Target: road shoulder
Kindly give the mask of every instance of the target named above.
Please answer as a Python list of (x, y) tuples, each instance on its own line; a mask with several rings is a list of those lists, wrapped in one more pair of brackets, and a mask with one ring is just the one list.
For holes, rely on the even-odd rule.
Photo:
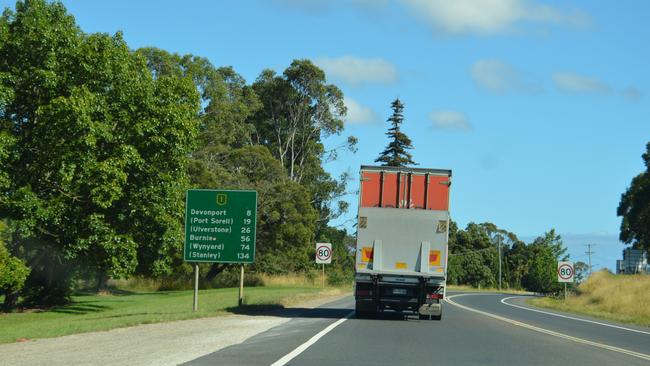
[[(232, 345), (238, 344), (253, 336), (289, 321), (291, 318), (285, 316), (257, 315), (234, 315), (150, 324), (98, 332), (92, 332), (52, 338), (0, 345), (0, 352), (3, 356), (3, 363), (14, 365), (46, 365), (50, 366), (75, 364), (94, 365), (174, 365), (189, 361)], [(296, 304), (296, 308), (312, 308), (348, 295), (348, 294), (328, 296)]]

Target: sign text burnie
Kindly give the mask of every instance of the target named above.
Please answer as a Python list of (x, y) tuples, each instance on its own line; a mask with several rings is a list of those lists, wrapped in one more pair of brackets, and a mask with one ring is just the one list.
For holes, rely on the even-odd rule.
[(186, 198), (185, 235), (184, 260), (191, 262), (250, 263), (254, 262), (255, 253), (257, 193), (256, 191), (204, 190), (188, 190)]

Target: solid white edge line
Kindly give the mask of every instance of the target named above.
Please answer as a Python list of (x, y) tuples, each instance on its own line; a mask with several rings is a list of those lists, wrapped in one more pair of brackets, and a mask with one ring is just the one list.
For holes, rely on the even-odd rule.
[(352, 311), (344, 317), (331, 324), (304, 343), (299, 346), (272, 364), (270, 366), (283, 366), (291, 360), (299, 355), (325, 335), (331, 331), (339, 325), (344, 322), (352, 316), (356, 312)]
[(505, 300), (516, 298), (522, 298), (525, 296), (511, 296), (502, 299), (500, 302), (506, 305), (530, 311), (536, 312), (569, 319), (600, 325), (614, 328), (623, 330), (645, 334), (650, 335), (650, 332), (614, 325), (591, 320), (578, 318), (565, 315), (545, 311), (531, 308), (506, 302)]
[(604, 344), (583, 339), (571, 336), (531, 325), (490, 313), (465, 306), (455, 302), (450, 298), (467, 295), (472, 295), (470, 294), (451, 295), (445, 300), (450, 304), (468, 311), (474, 312), (518, 326), (542, 333), (553, 336), (573, 341), (577, 343), (585, 344), (604, 349), (620, 353), (650, 361), (650, 355), (624, 349), (617, 347)]

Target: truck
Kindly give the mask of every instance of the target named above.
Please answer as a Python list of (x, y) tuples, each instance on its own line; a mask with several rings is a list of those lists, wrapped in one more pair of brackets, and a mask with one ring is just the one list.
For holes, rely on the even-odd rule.
[(422, 319), (440, 320), (442, 316), (442, 302), (446, 293), (447, 263), (448, 259), (449, 203), (452, 171), (445, 169), (432, 169), (380, 166), (361, 166), (357, 226), (355, 276), (355, 309), (358, 317), (367, 317), (388, 310), (404, 313), (415, 313)]

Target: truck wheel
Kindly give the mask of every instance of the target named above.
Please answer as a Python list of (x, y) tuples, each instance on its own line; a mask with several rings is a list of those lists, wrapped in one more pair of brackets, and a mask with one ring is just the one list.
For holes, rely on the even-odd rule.
[(375, 315), (376, 315), (376, 312), (368, 311), (366, 307), (365, 309), (357, 305), (356, 307), (355, 305), (355, 314), (356, 318), (370, 318)]
[(432, 320), (436, 320), (440, 321), (442, 317), (442, 314), (441, 314), (437, 316), (432, 316), (431, 318)]

